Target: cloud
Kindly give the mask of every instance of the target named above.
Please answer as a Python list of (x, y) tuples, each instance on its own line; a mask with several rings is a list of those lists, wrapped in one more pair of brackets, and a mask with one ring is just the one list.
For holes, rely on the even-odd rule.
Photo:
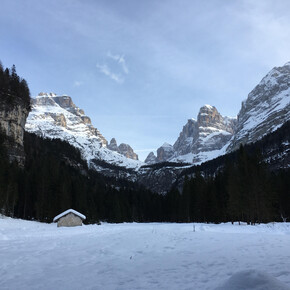
[(108, 66), (107, 64), (97, 64), (96, 66), (99, 70), (99, 71), (113, 80), (118, 83), (121, 84), (124, 82), (124, 78), (121, 78), (123, 77), (119, 75), (112, 72)]
[(124, 73), (127, 74), (129, 73), (129, 70), (126, 63), (124, 56), (123, 56), (116, 54), (116, 55), (111, 53), (109, 50), (107, 53), (107, 57), (111, 59), (116, 61), (119, 65), (120, 64)]
[[(98, 64), (96, 65), (100, 72), (107, 76), (116, 82), (120, 84), (122, 84), (123, 83), (125, 79), (125, 75), (129, 75), (129, 70), (124, 57), (123, 55), (116, 54), (112, 54), (109, 50), (106, 55), (106, 58), (108, 61), (102, 64)], [(118, 71), (120, 73), (115, 73), (114, 71)], [(108, 64), (109, 62), (110, 66)]]
[(74, 87), (78, 87), (84, 84), (82, 83), (84, 82), (79, 81), (75, 81), (73, 85)]

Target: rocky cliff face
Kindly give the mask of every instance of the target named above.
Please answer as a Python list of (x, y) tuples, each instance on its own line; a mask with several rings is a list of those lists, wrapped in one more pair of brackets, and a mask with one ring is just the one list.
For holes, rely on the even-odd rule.
[[(104, 161), (114, 165), (123, 166), (127, 168), (137, 168), (143, 164), (136, 160), (137, 156), (129, 145), (121, 146), (120, 153), (110, 150), (107, 141), (101, 133), (92, 125), (89, 117), (85, 115), (84, 111), (76, 106), (70, 97), (65, 95), (57, 95), (53, 93), (40, 93), (36, 98), (32, 100), (32, 110), (29, 114), (25, 128), (29, 132), (36, 133), (36, 134), (45, 138), (58, 138), (66, 141), (75, 147), (80, 149), (83, 157), (87, 161), (89, 166), (99, 171), (102, 169), (97, 161)], [(134, 157), (130, 160), (127, 156)]]
[[(37, 131), (40, 135), (45, 136), (48, 134), (57, 135), (62, 133), (64, 129), (66, 129), (77, 134), (84, 134), (88, 136), (95, 136), (98, 140), (101, 147), (107, 147), (107, 141), (99, 131), (98, 129), (94, 128), (89, 117), (85, 115), (83, 110), (77, 107), (69, 96), (65, 95), (59, 96), (53, 93), (41, 93), (34, 99), (32, 99), (32, 111), (29, 116), (26, 128), (29, 132), (37, 125), (43, 124), (44, 128), (39, 126)], [(49, 127), (44, 124), (48, 122), (56, 126), (49, 129)]]
[(160, 147), (157, 151), (157, 155), (156, 162), (170, 161), (177, 162), (185, 162), (197, 164), (213, 158), (213, 156), (217, 157), (225, 152), (225, 146), (227, 145), (233, 134), (236, 121), (235, 118), (223, 117), (214, 106), (206, 105), (200, 109), (197, 119), (189, 119), (187, 123), (183, 128), (183, 129), (174, 145), (166, 144)]
[[(230, 139), (232, 135), (234, 130), (235, 120), (234, 118), (222, 117), (215, 107), (208, 105), (204, 105), (206, 106), (201, 107), (197, 119), (197, 121), (193, 119), (189, 120), (188, 122), (184, 127), (179, 137), (174, 145), (174, 149), (176, 153), (176, 156), (180, 156), (185, 155), (191, 153), (196, 155), (202, 152), (208, 152), (217, 150), (221, 150)], [(195, 157), (195, 161), (198, 162), (200, 157)], [(182, 157), (176, 157), (182, 160)]]
[(261, 138), (265, 135), (277, 129), (290, 119), (290, 61), (283, 66), (273, 68), (251, 92), (246, 100), (242, 103), (242, 107), (238, 115), (237, 125), (235, 129), (235, 133), (226, 152), (237, 150), (241, 144), (244, 144), (254, 142)]
[(138, 156), (133, 150), (130, 145), (123, 143), (121, 143), (118, 148), (119, 148), (119, 153), (123, 155), (128, 158), (135, 160), (138, 160)]
[(112, 138), (109, 144), (108, 143), (108, 147), (110, 150), (118, 152), (119, 148), (118, 147), (117, 142), (115, 138)]
[(6, 142), (7, 151), (8, 155), (10, 161), (16, 161), (23, 168), (25, 161), (25, 156), (23, 144), (24, 133), (24, 129), (27, 117), (29, 112), (29, 107), (23, 104), (23, 102), (15, 99), (12, 105), (7, 105), (7, 103), (3, 101), (4, 97), (0, 102), (0, 127), (2, 131), (8, 138)]
[(112, 150), (113, 151), (117, 152), (125, 156), (126, 157), (134, 160), (138, 160), (138, 156), (133, 150), (130, 145), (123, 143), (122, 143), (118, 146), (115, 138), (112, 138), (109, 145), (108, 144), (108, 149)]
[(155, 152), (150, 152), (145, 160), (145, 163), (148, 164), (152, 164), (157, 163), (157, 158), (154, 153)]
[(157, 162), (164, 162), (170, 159), (174, 154), (173, 146), (170, 144), (165, 142), (161, 147), (157, 149)]

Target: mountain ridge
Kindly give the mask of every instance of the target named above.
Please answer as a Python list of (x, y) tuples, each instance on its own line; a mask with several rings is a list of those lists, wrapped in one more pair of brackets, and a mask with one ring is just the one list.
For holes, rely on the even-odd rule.
[[(40, 93), (36, 98), (32, 99), (32, 109), (27, 119), (25, 127), (26, 131), (37, 134), (39, 136), (46, 138), (58, 138), (67, 141), (81, 151), (83, 157), (91, 168), (100, 168), (94, 164), (94, 160), (103, 160), (116, 165), (128, 168), (137, 168), (144, 164), (136, 159), (134, 160), (125, 156), (127, 148), (123, 148), (123, 151), (117, 152), (113, 151), (108, 148), (108, 142), (98, 129), (93, 126), (89, 117), (85, 114), (83, 110), (77, 107), (69, 96), (65, 95), (57, 95), (54, 93)], [(135, 151), (128, 145), (131, 149), (131, 153)]]
[(152, 163), (168, 161), (171, 162), (181, 162), (197, 164), (210, 160), (214, 156), (216, 157), (225, 153), (225, 146), (231, 138), (234, 132), (234, 126), (237, 119), (234, 118), (222, 116), (214, 106), (209, 105), (205, 105), (200, 108), (197, 118), (188, 119), (173, 146), (169, 144), (166, 146), (163, 145), (157, 149), (157, 156), (153, 157), (153, 152), (149, 153), (151, 155), (146, 158), (145, 163), (152, 164)]
[(287, 62), (286, 64), (280, 67), (275, 67), (271, 70), (266, 75), (254, 89), (249, 94), (246, 100), (242, 102), (242, 106), (238, 115), (237, 124), (235, 130), (235, 135), (226, 151), (229, 152), (238, 149), (239, 145), (253, 142), (261, 138), (268, 133), (273, 131), (283, 125), (286, 121), (290, 119), (290, 62)]
[(151, 151), (145, 160), (145, 163), (150, 164), (167, 161), (172, 162), (189, 162), (196, 165), (233, 151), (238, 149), (241, 144), (243, 145), (257, 141), (270, 132), (274, 131), (290, 119), (290, 62), (280, 67), (274, 67), (249, 94), (246, 100), (242, 102), (241, 108), (236, 118), (226, 117), (221, 115), (214, 106), (206, 105), (200, 108), (197, 119), (189, 119), (183, 128), (176, 141), (169, 152), (165, 155), (163, 145), (157, 149), (157, 157)]

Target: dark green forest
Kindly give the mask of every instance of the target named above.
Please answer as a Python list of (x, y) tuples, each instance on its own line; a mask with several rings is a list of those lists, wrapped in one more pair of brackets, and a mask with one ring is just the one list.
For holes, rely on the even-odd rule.
[(8, 107), (15, 105), (16, 102), (21, 103), (24, 107), (28, 108), (30, 105), (30, 92), (26, 80), (18, 76), (15, 65), (13, 65), (11, 69), (4, 69), (2, 64), (0, 60), (0, 104)]
[(249, 154), (242, 145), (237, 153), (237, 159), (224, 165), (222, 170), (213, 175), (205, 176), (197, 170), (190, 179), (186, 175), (181, 195), (176, 189), (172, 189), (167, 195), (168, 207), (170, 210), (169, 221), (188, 222), (209, 222), (216, 223), (232, 221), (242, 221), (252, 224), (263, 222), (282, 221), (282, 218), (290, 217), (290, 174), (289, 170), (280, 170), (272, 173), (262, 161), (259, 154)]
[[(0, 145), (0, 207), (3, 214), (16, 217), (51, 222), (53, 217), (59, 213), (69, 208), (73, 208), (87, 215), (87, 222), (92, 223), (100, 221), (117, 222), (147, 222), (152, 221), (175, 222), (210, 222), (215, 223), (231, 221), (244, 221), (250, 223), (278, 221), (290, 216), (290, 185), (289, 170), (282, 170), (274, 172), (269, 171), (266, 165), (262, 163), (258, 154), (249, 154), (242, 146), (238, 152), (236, 160), (225, 165), (223, 169), (214, 175), (206, 177), (198, 171), (190, 178), (186, 177), (183, 188), (181, 193), (175, 187), (166, 195), (160, 195), (152, 192), (137, 184), (123, 180), (106, 177), (94, 171), (89, 170), (85, 162), (81, 158), (79, 151), (64, 141), (44, 139), (32, 134), (25, 133), (25, 142), (26, 162), (24, 170), (8, 162), (4, 147)], [(1, 144), (6, 137), (1, 134)]]
[(137, 221), (142, 222), (157, 220), (161, 220), (159, 207), (162, 206), (162, 196), (153, 193), (138, 185), (126, 181), (109, 178), (88, 169), (85, 161), (82, 160), (79, 151), (64, 141), (43, 139), (33, 134), (25, 133), (25, 142), (26, 162), (24, 170), (20, 168), (15, 164), (10, 164), (5, 155), (5, 147), (0, 145), (1, 154), (0, 169), (0, 206), (3, 214), (26, 219), (34, 219), (42, 221), (51, 222), (54, 216), (69, 208), (73, 208), (85, 214), (89, 223), (96, 222), (100, 220), (111, 222)]
[[(207, 222), (216, 223), (232, 221), (243, 221), (254, 224), (261, 222), (281, 221), (290, 218), (290, 173), (289, 169), (278, 170), (276, 165), (275, 170), (263, 162), (263, 154), (269, 148), (282, 155), (284, 148), (282, 142), (290, 131), (289, 122), (281, 128), (264, 138), (254, 146), (241, 146), (238, 151), (201, 165), (186, 169), (180, 177), (181, 183), (177, 183), (166, 195), (154, 193), (139, 184), (120, 179), (105, 176), (88, 168), (79, 151), (66, 142), (56, 139), (43, 139), (33, 134), (25, 133), (24, 146), (26, 157), (25, 165), (22, 169), (15, 163), (10, 163), (8, 159), (5, 144), (7, 137), (0, 132), (0, 213), (6, 215), (19, 218), (51, 222), (54, 216), (69, 208), (74, 208), (87, 216), (86, 223), (94, 223), (99, 221), (116, 222)], [(27, 83), (16, 74), (15, 65), (10, 69), (4, 69), (0, 64), (0, 95), (2, 103), (6, 107), (13, 106), (16, 100), (22, 102), (24, 106), (29, 107), (30, 99)], [(156, 168), (163, 166), (157, 163)]]

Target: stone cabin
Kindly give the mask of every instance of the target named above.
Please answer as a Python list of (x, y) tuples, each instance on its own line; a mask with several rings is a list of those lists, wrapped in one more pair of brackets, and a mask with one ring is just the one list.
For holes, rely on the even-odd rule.
[(60, 214), (55, 217), (54, 216), (53, 222), (57, 222), (57, 227), (67, 227), (78, 226), (82, 226), (82, 221), (86, 219), (86, 218), (87, 217), (73, 209), (69, 209)]

